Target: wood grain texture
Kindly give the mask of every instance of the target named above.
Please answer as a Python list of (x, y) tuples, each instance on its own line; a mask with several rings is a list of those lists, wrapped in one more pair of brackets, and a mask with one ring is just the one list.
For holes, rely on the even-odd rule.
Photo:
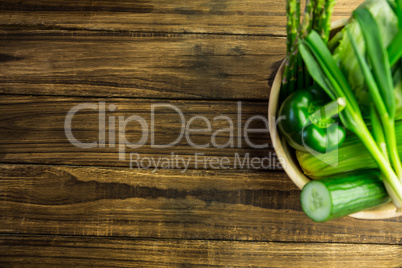
[(232, 267), (314, 267), (318, 264), (327, 267), (398, 267), (402, 266), (401, 257), (401, 250), (399, 246), (377, 245), (333, 244), (307, 243), (274, 243), (192, 240), (161, 240), (121, 239), (78, 237), (68, 237), (8, 236), (1, 235), (0, 240), (0, 262), (3, 267), (47, 267), (74, 266), (78, 264), (82, 267), (189, 267), (197, 266)]
[[(280, 169), (267, 133), (252, 133), (249, 140), (256, 144), (267, 144), (266, 148), (257, 149), (245, 142), (245, 133), (240, 130), (252, 116), (266, 117), (268, 96), (272, 79), (285, 53), (285, 0), (196, 0), (192, 1), (130, 0), (55, 0), (2, 0), (0, 7), (0, 267), (172, 267), (210, 266), (309, 267), (316, 266), (401, 267), (401, 218), (373, 221), (344, 218), (320, 224), (312, 222), (300, 209), (300, 192)], [(87, 149), (74, 147), (65, 136), (64, 124), (68, 111), (76, 105), (85, 103), (115, 105), (116, 111), (105, 113), (117, 120), (138, 114), (151, 126), (151, 105), (165, 103), (173, 105), (182, 111), (187, 123), (192, 116), (203, 116), (212, 123), (211, 132), (189, 135), (195, 144), (210, 143), (213, 131), (230, 127), (225, 120), (212, 120), (218, 116), (227, 116), (233, 123), (234, 147), (194, 149), (184, 137), (172, 148), (152, 148), (149, 138), (140, 148), (126, 148), (127, 153), (139, 153), (142, 157), (155, 158), (172, 156), (190, 157), (189, 170), (174, 166), (158, 170), (148, 169), (129, 168), (129, 160), (119, 160), (118, 147), (109, 147), (109, 130), (118, 128), (106, 126), (105, 147)], [(72, 122), (73, 133), (78, 140), (85, 142), (99, 141), (99, 113), (95, 110), (88, 109), (78, 112)], [(181, 122), (174, 110), (162, 109), (155, 115), (154, 134), (157, 144), (170, 143), (180, 132)], [(233, 166), (236, 154), (272, 161), (266, 167), (246, 169)], [(346, 18), (361, 1), (338, 0), (333, 19)], [(229, 168), (196, 165), (194, 153), (202, 153), (201, 162), (214, 157), (229, 159)], [(126, 125), (126, 137), (129, 142), (137, 142), (142, 135), (139, 123), (131, 122)], [(229, 141), (230, 132), (219, 132), (216, 136), (216, 143), (223, 144)], [(198, 120), (193, 123), (193, 128), (205, 128), (205, 122)], [(256, 120), (249, 127), (264, 128), (264, 122)], [(241, 118), (237, 116), (238, 100), (242, 100)], [(116, 131), (116, 143), (122, 134)]]
[[(228, 168), (237, 168), (244, 162), (244, 157), (265, 159), (263, 163), (254, 165), (266, 169), (282, 169), (281, 164), (273, 152), (266, 123), (260, 118), (253, 119), (253, 115), (266, 118), (267, 104), (263, 102), (244, 102), (240, 103), (221, 101), (173, 101), (112, 98), (104, 99), (16, 96), (3, 96), (0, 101), (0, 126), (2, 130), (0, 134), (0, 158), (3, 163), (33, 163), (111, 166), (130, 167), (130, 154), (139, 154), (141, 159), (145, 157), (157, 160), (163, 157), (171, 158), (173, 153), (189, 162), (190, 168), (202, 168), (210, 169), (210, 157), (227, 158), (229, 162)], [(78, 104), (98, 104), (104, 101), (106, 110), (105, 139), (105, 146), (100, 149), (99, 118), (99, 109), (82, 109), (73, 116), (71, 127), (73, 136), (80, 142), (98, 142), (98, 147), (85, 149), (74, 146), (68, 139), (65, 132), (65, 122), (69, 111)], [(194, 133), (184, 134), (176, 145), (165, 148), (158, 148), (157, 146), (171, 143), (178, 139), (185, 128), (178, 113), (171, 108), (155, 108), (154, 119), (152, 124), (151, 105), (168, 104), (182, 112), (186, 126), (194, 116), (204, 116), (208, 122), (198, 118), (188, 126), (192, 129), (206, 129), (209, 121), (212, 129), (203, 133)], [(119, 123), (134, 115), (142, 117), (148, 126), (143, 126), (135, 121), (128, 123), (125, 127)], [(138, 143), (142, 138), (146, 139), (145, 144), (134, 149), (124, 145), (124, 139), (131, 143)], [(265, 133), (248, 133), (246, 140), (245, 133), (247, 121), (251, 119), (248, 129), (266, 129)], [(110, 129), (115, 131), (115, 142), (109, 143)], [(109, 127), (109, 116), (113, 116), (116, 122), (114, 127)], [(217, 132), (213, 141), (212, 137), (214, 132), (230, 128), (233, 124), (232, 131)], [(196, 145), (209, 145), (209, 148), (195, 148), (192, 143)], [(109, 105), (115, 105), (116, 109), (113, 113), (109, 111)], [(154, 146), (151, 141), (151, 129), (153, 125)], [(149, 166), (145, 161), (142, 165), (131, 162), (134, 166)], [(213, 120), (218, 116), (226, 116), (230, 119), (221, 119)], [(119, 152), (123, 152), (124, 160), (119, 159)], [(256, 144), (266, 148), (256, 149)], [(125, 130), (125, 138), (119, 132)], [(155, 163), (150, 163), (149, 167), (155, 167)], [(109, 147), (111, 143), (115, 147)]]
[(0, 165), (0, 172), (0, 232), (4, 233), (100, 236), (166, 239), (195, 239), (300, 242), (323, 242), (385, 244), (402, 244), (401, 218), (374, 221), (358, 220), (348, 217), (324, 223), (314, 223), (304, 215), (300, 207), (299, 196), (300, 192), (283, 172), (259, 172), (222, 170), (206, 171), (188, 171), (184, 174), (176, 170), (168, 170), (157, 172), (110, 168), (25, 165)]
[[(255, 35), (277, 35), (284, 36), (286, 23), (285, 10), (285, 1), (277, 0), (249, 0), (245, 1), (237, 0), (202, 0), (188, 1), (174, 0), (170, 1), (156, 0), (126, 1), (127, 0), (107, 1), (77, 0), (73, 1), (63, 0), (54, 1), (38, 0), (23, 0), (18, 2), (11, 0), (3, 0), (0, 8), (3, 12), (0, 17), (0, 25), (4, 28), (29, 28), (33, 27), (38, 29), (91, 30), (139, 32), (199, 33)], [(333, 20), (350, 17), (350, 11), (359, 5), (363, 0), (354, 1), (339, 0), (335, 8)]]
[[(284, 1), (192, 1), (185, 3), (181, 1), (72, 1), (60, 1), (56, 2), (24, 0), (20, 1), (3, 1), (0, 7), (3, 11), (0, 16), (1, 43), (0, 48), (0, 93), (17, 94), (80, 96), (115, 96), (149, 98), (194, 99), (268, 99), (269, 85), (285, 53), (284, 23)], [(349, 10), (362, 1), (348, 3), (343, 0), (338, 3), (336, 13), (342, 17), (350, 16)]]
[(3, 31), (1, 35), (0, 53), (0, 93), (16, 94), (80, 96), (155, 98), (186, 99), (241, 99), (264, 100), (268, 99), (269, 85), (285, 54), (285, 38), (264, 36), (259, 37), (222, 35), (206, 35), (159, 33), (135, 33), (126, 35), (117, 32), (103, 33), (80, 31)]

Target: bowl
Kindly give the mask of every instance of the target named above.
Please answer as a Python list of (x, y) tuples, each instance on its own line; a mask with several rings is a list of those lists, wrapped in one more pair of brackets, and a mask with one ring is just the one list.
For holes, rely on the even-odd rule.
[[(278, 159), (282, 161), (284, 170), (288, 176), (296, 185), (300, 189), (302, 189), (304, 185), (310, 181), (309, 177), (305, 176), (296, 158), (294, 150), (287, 143), (284, 137), (282, 137), (278, 131), (276, 123), (276, 117), (280, 104), (278, 104), (280, 88), (285, 65), (285, 59), (280, 66), (278, 71), (274, 79), (269, 98), (268, 115), (271, 140)], [(348, 216), (361, 219), (386, 219), (396, 217), (402, 215), (402, 211), (397, 211), (396, 207), (391, 202), (376, 208), (362, 211), (357, 213), (351, 214)], [(332, 32), (339, 31), (345, 24), (345, 20), (337, 21), (332, 24)]]

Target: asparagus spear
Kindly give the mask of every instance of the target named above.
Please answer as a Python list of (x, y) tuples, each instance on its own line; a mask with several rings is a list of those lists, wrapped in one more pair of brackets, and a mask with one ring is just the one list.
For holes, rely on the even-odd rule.
[(329, 39), (329, 36), (331, 28), (331, 18), (334, 7), (336, 3), (336, 0), (327, 0), (326, 2), (325, 0), (324, 10), (322, 13), (322, 17), (321, 36), (326, 44), (327, 43)]
[(286, 9), (287, 13), (287, 56), (283, 78), (282, 83), (281, 98), (282, 100), (292, 92), (293, 92), (295, 85), (295, 69), (297, 52), (298, 40), (298, 30), (300, 22), (300, 0), (288, 0)]
[(320, 32), (320, 31), (322, 27), (322, 13), (324, 9), (324, 6), (325, 0), (314, 0), (313, 7), (313, 16), (312, 20), (313, 26), (312, 24), (312, 29), (318, 32)]
[(306, 3), (303, 23), (300, 22), (300, 0), (288, 0), (286, 5), (287, 19), (287, 55), (284, 73), (282, 82), (282, 86), (280, 99), (283, 100), (297, 88), (306, 87), (310, 86), (312, 82), (311, 78), (306, 69), (305, 65), (298, 52), (298, 40), (306, 37), (313, 29), (319, 32), (325, 43), (328, 42), (331, 24), (331, 17), (336, 0), (307, 0)]
[(312, 28), (312, 21), (313, 13), (312, 15), (313, 2), (316, 0), (306, 0), (306, 4), (305, 8), (304, 17), (303, 21), (300, 27), (300, 38), (305, 38), (311, 30)]

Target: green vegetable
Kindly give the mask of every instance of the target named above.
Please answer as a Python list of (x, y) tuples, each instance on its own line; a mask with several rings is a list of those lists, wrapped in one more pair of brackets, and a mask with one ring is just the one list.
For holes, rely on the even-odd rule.
[(385, 140), (386, 133), (385, 133), (383, 128), (382, 128), (380, 116), (376, 110), (374, 105), (373, 103), (370, 107), (371, 113), (371, 117), (370, 115), (372, 129), (374, 138), (377, 143), (378, 146), (381, 150), (383, 154), (387, 159), (389, 162), (388, 153), (386, 139)]
[(379, 178), (380, 174), (378, 171), (373, 170), (349, 175), (344, 175), (341, 177), (335, 177), (318, 181), (311, 181), (304, 186), (301, 195), (301, 203), (303, 211), (313, 220), (317, 222), (321, 222), (342, 217), (362, 210), (372, 208), (389, 202), (390, 200), (384, 185)]
[[(321, 179), (338, 174), (357, 170), (378, 168), (378, 166), (368, 151), (355, 134), (350, 133), (346, 135), (345, 140), (338, 150), (319, 155), (313, 155), (303, 152), (296, 152), (297, 159), (305, 174), (309, 177), (315, 179)], [(394, 72), (394, 78), (396, 105), (399, 106), (402, 102), (402, 66), (399, 66)], [(396, 147), (400, 158), (402, 157), (402, 121), (396, 121), (395, 124)], [(374, 132), (380, 128), (373, 127), (372, 130), (377, 144), (380, 144), (378, 137), (378, 135)], [(386, 145), (378, 145), (382, 152), (387, 151)], [(376, 124), (381, 124), (379, 119)], [(381, 138), (386, 142), (385, 141), (385, 137)], [(374, 119), (372, 115), (370, 119)], [(379, 116), (377, 112), (374, 113)]]
[[(394, 75), (394, 84), (395, 88), (394, 90), (396, 102), (396, 105), (397, 107), (402, 106), (402, 64), (400, 64), (399, 68), (395, 69)], [(396, 119), (402, 118), (402, 111), (397, 109), (396, 112)]]
[(322, 93), (322, 89), (320, 89), (315, 86), (304, 90), (297, 90), (287, 98), (281, 106), (278, 115), (278, 126), (281, 132), (286, 138), (289, 144), (297, 150), (303, 151), (324, 153), (338, 148), (345, 138), (345, 130), (332, 117), (340, 112), (344, 107), (341, 99), (326, 105), (325, 94)]
[[(367, 49), (363, 33), (359, 23), (356, 19), (352, 19), (342, 30), (343, 34), (338, 46), (334, 52), (334, 58), (340, 67), (348, 82), (354, 94), (363, 114), (363, 117), (369, 117), (369, 108), (371, 101), (365, 82), (364, 76), (354, 52), (349, 36), (346, 31), (350, 32), (357, 44), (359, 52), (363, 55), (367, 55)], [(371, 14), (373, 18), (376, 22), (379, 29), (384, 47), (388, 47), (395, 37), (399, 30), (398, 27), (398, 19), (390, 6), (386, 0), (366, 0), (358, 9), (367, 9)], [(396, 107), (396, 111), (397, 115), (402, 115), (402, 102), (401, 105)]]
[[(296, 151), (296, 156), (299, 163), (305, 174), (309, 177), (315, 179), (324, 178), (335, 175), (356, 170), (378, 168), (378, 166), (367, 150), (357, 136), (351, 133), (348, 133), (344, 141), (338, 150), (319, 155), (312, 155), (308, 153)], [(399, 92), (396, 96), (397, 103), (402, 101), (402, 69), (400, 66), (395, 72), (394, 76), (395, 92)], [(395, 121), (395, 134), (398, 154), (400, 159), (402, 156), (402, 121)], [(378, 137), (380, 134), (374, 132), (380, 128), (373, 127), (373, 135), (382, 152), (387, 151), (387, 147), (381, 144)], [(381, 124), (379, 118), (376, 124)], [(385, 136), (381, 139), (385, 142)], [(379, 116), (376, 111), (375, 114)]]
[(402, 0), (396, 0), (396, 15), (398, 16), (399, 24), (399, 29), (402, 29)]
[[(337, 174), (359, 170), (368, 169), (374, 169), (379, 167), (363, 144), (355, 134), (347, 133), (345, 140), (338, 150), (319, 155), (312, 155), (306, 152), (296, 151), (296, 156), (299, 163), (305, 174), (312, 179), (321, 179), (333, 176)], [(395, 126), (397, 142), (398, 146), (397, 147), (400, 157), (402, 157), (402, 121), (396, 121), (396, 126)]]
[(346, 79), (333, 58), (329, 50), (318, 34), (313, 31), (306, 39), (300, 43), (299, 49), (312, 77), (327, 93), (333, 100), (340, 98), (345, 98), (346, 103), (346, 107), (340, 114), (341, 121), (343, 125), (358, 136), (377, 163), (384, 177), (384, 181), (394, 204), (398, 207), (402, 207), (402, 185), (387, 159), (383, 154), (368, 129), (364, 121), (359, 107), (351, 89)]
[(395, 37), (387, 49), (389, 56), (389, 61), (391, 66), (393, 66), (402, 56), (402, 45), (401, 47), (402, 41), (402, 30), (399, 30), (398, 34)]
[[(328, 43), (329, 35), (330, 19), (335, 0), (307, 0), (304, 21), (300, 24), (300, 0), (288, 0), (288, 52), (281, 94), (282, 105), (279, 111), (278, 126), (290, 145), (294, 148), (304, 170), (309, 170), (312, 177), (341, 170), (367, 169), (367, 163), (378, 169), (363, 174), (357, 174), (308, 183), (302, 191), (302, 207), (308, 216), (319, 222), (339, 217), (387, 202), (391, 198), (396, 207), (402, 208), (402, 166), (397, 148), (398, 142), (395, 125), (395, 119), (402, 115), (401, 54), (402, 0), (366, 0), (354, 13), (354, 18)], [(355, 137), (354, 143), (345, 146), (360, 148), (356, 156), (350, 158), (350, 151), (342, 151), (345, 134), (344, 127)], [(315, 81), (315, 89), (322, 89), (330, 100), (320, 97), (306, 89), (312, 85), (311, 78)], [(343, 127), (339, 125), (334, 115), (338, 115)], [(362, 153), (364, 158), (367, 162), (361, 161)], [(313, 163), (313, 169), (306, 163)], [(366, 124), (370, 125), (371, 131)]]
[(312, 28), (313, 20), (313, 5), (312, 1), (308, 0), (306, 0), (306, 3), (304, 15), (304, 19), (302, 23), (301, 22), (300, 33), (300, 37), (303, 38), (309, 34)]
[(331, 18), (334, 6), (336, 2), (335, 0), (315, 0), (313, 1), (312, 24), (312, 28), (310, 29), (314, 30), (320, 34), (320, 35), (323, 39), (325, 43), (328, 41), (331, 28)]
[(350, 40), (367, 85), (370, 96), (375, 105), (375, 109), (382, 124), (373, 124), (373, 127), (383, 129), (373, 129), (375, 133), (381, 132), (384, 133), (385, 139), (387, 146), (387, 151), (383, 150), (383, 153), (386, 158), (389, 156), (393, 167), (398, 177), (402, 179), (402, 168), (396, 147), (395, 126), (394, 126), (396, 106), (391, 69), (388, 59), (388, 55), (382, 41), (381, 34), (377, 25), (371, 14), (367, 9), (360, 8), (355, 10), (354, 15), (357, 19), (362, 29), (367, 49), (368, 59), (370, 60), (373, 72), (371, 73), (370, 68), (363, 55), (359, 51), (353, 37), (348, 32)]
[(300, 0), (287, 0), (286, 4), (287, 22), (287, 46), (285, 67), (282, 81), (282, 85), (279, 99), (282, 101), (293, 92), (298, 89), (311, 86), (312, 82), (298, 51), (298, 42), (299, 38), (303, 38), (309, 34), (313, 30), (318, 31), (326, 43), (328, 42), (331, 25), (331, 17), (336, 0), (307, 0), (306, 2), (303, 22), (301, 22), (300, 5)]
[(286, 59), (285, 68), (282, 81), (282, 86), (280, 94), (280, 99), (283, 100), (290, 94), (295, 90), (296, 81), (297, 61), (297, 49), (298, 33), (300, 21), (300, 0), (288, 0), (286, 5), (287, 19), (287, 55)]
[(334, 6), (335, 6), (336, 2), (335, 0), (326, 0), (324, 6), (324, 11), (321, 16), (322, 16), (322, 19), (321, 36), (326, 44), (327, 43), (329, 39), (329, 36), (331, 28), (331, 18)]

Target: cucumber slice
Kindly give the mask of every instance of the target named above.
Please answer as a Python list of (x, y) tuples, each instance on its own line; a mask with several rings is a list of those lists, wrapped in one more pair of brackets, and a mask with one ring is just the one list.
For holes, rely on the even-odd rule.
[(304, 186), (301, 195), (301, 202), (302, 208), (308, 217), (317, 222), (321, 222), (342, 217), (362, 210), (372, 208), (386, 203), (391, 200), (380, 178), (380, 173), (375, 170), (363, 172), (328, 178), (329, 179), (311, 181)]

